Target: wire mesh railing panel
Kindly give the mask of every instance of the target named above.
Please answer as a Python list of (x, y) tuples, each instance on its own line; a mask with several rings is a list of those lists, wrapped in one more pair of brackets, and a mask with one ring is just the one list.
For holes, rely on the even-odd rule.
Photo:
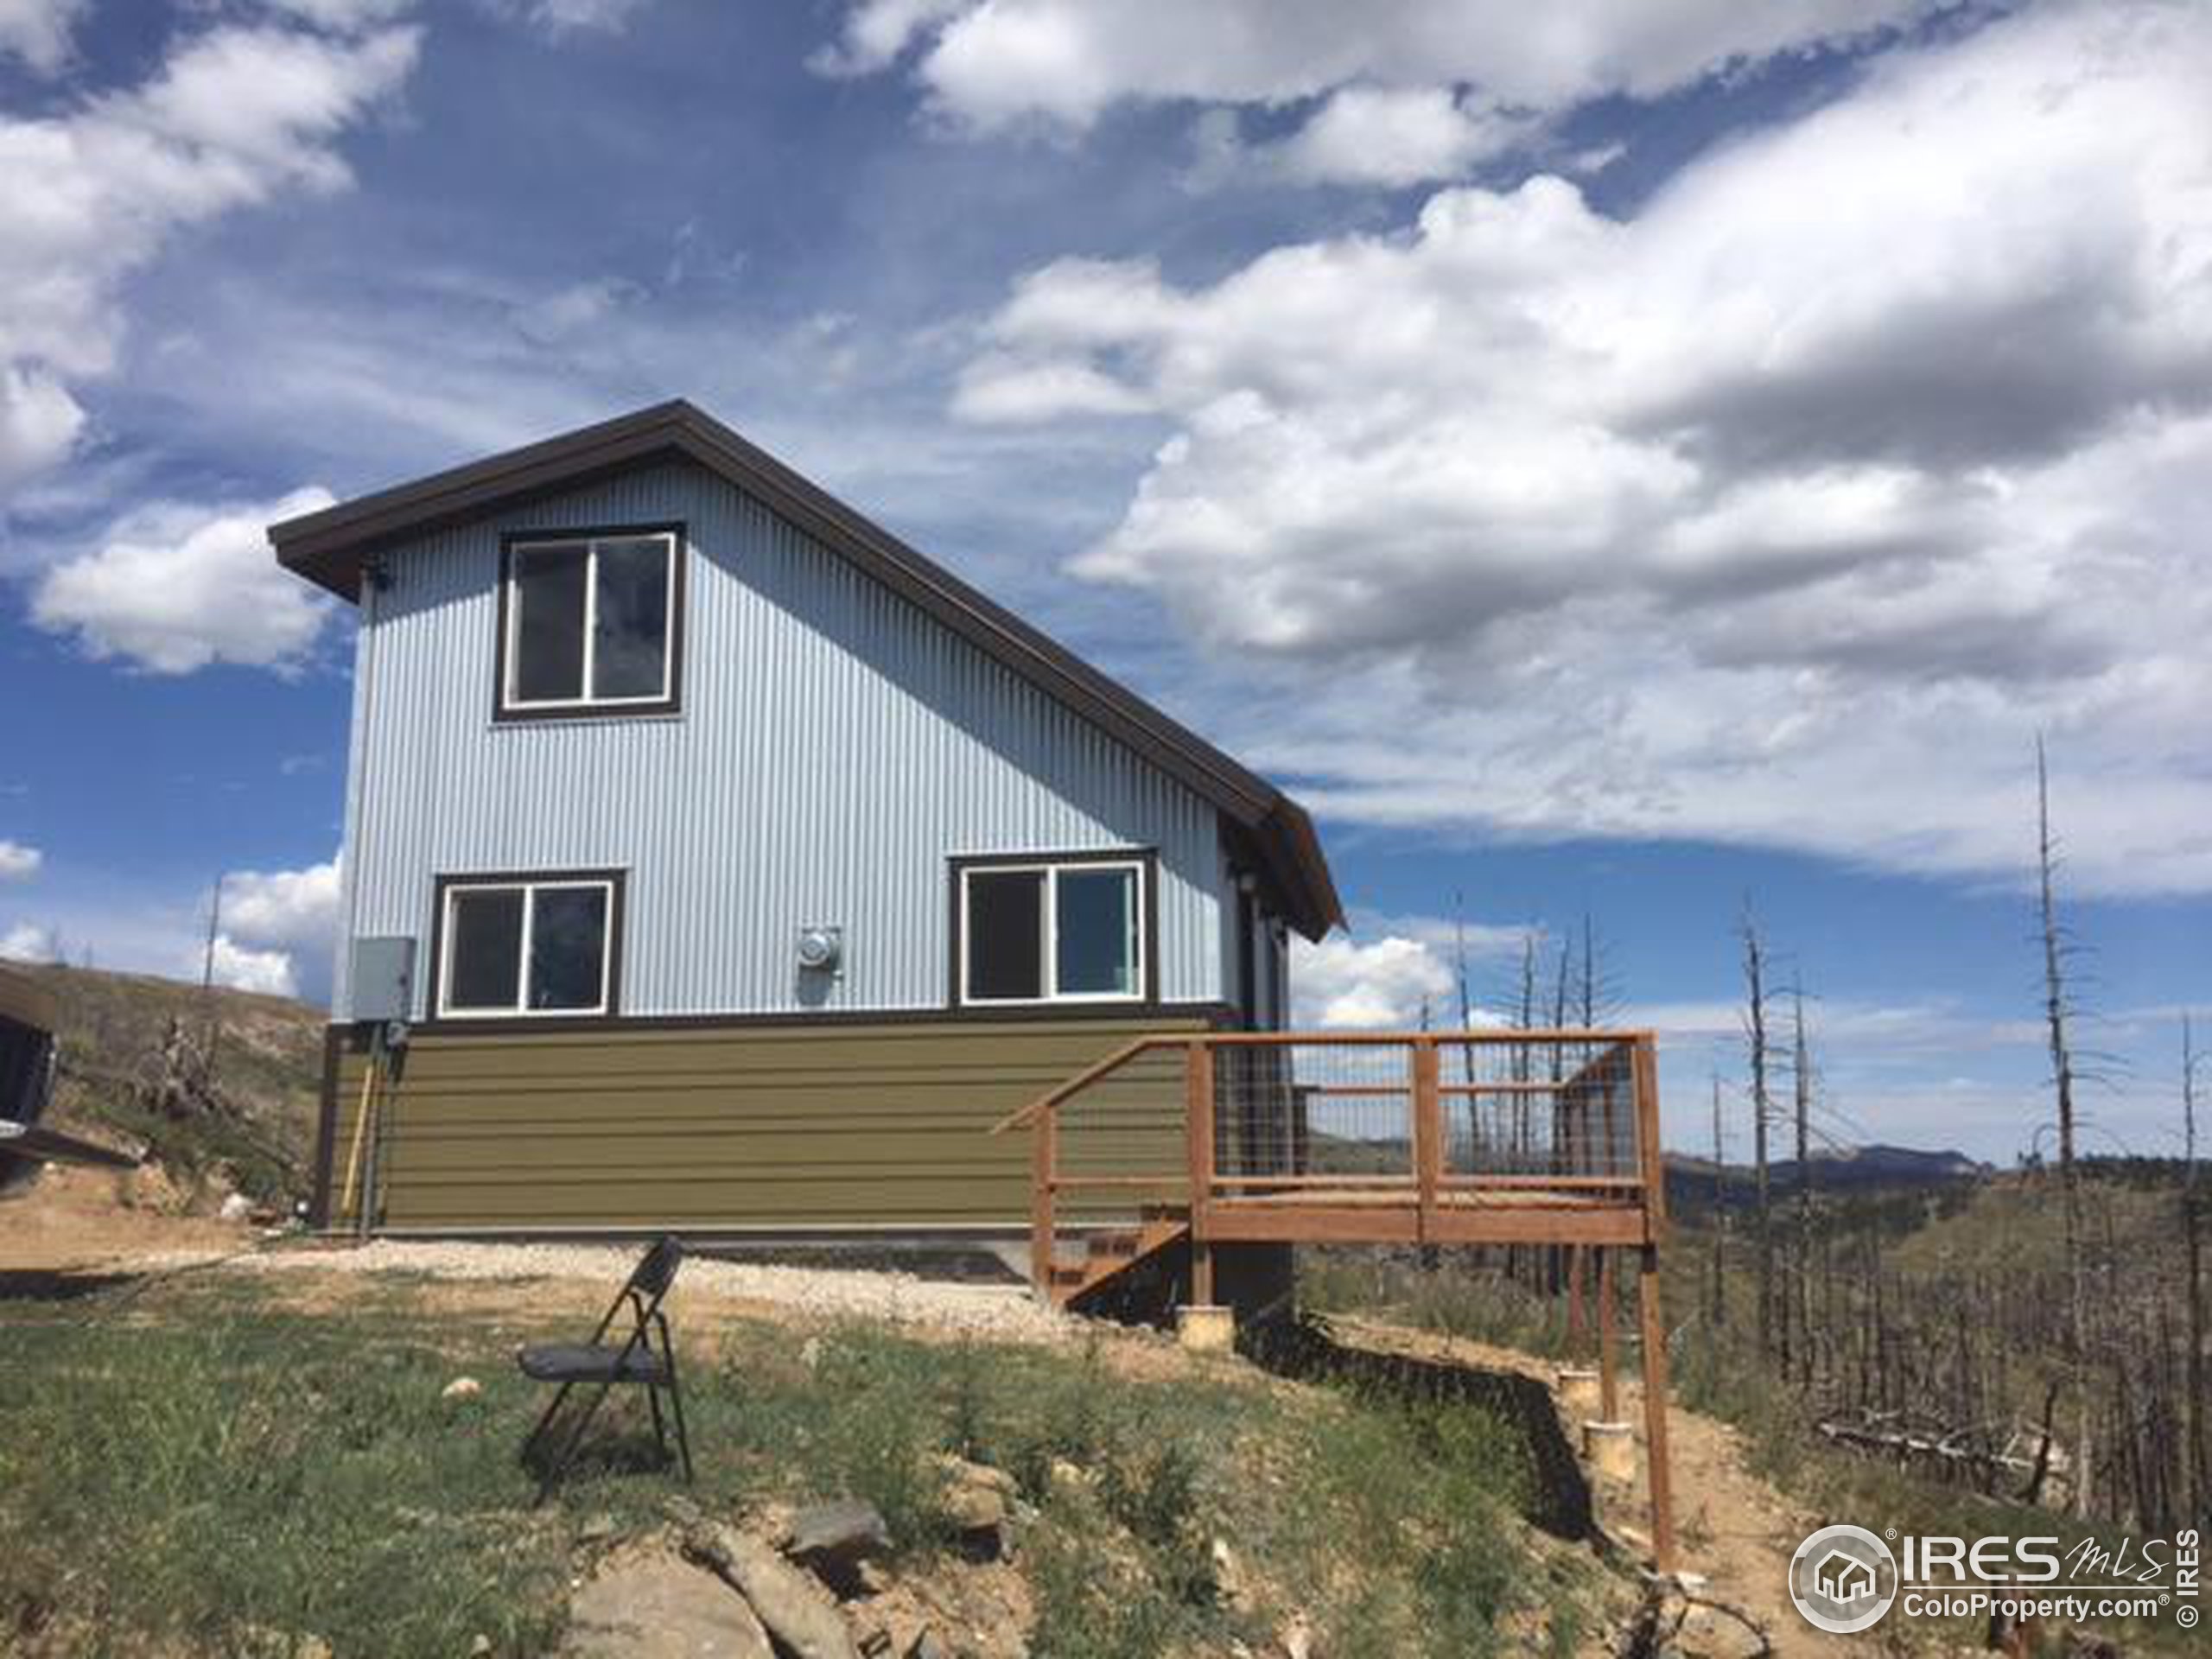
[(1348, 1183), (1410, 1180), (1414, 1173), (1414, 1072), (1411, 1046), (1403, 1044), (1314, 1041), (1220, 1045), (1213, 1050), (1215, 1175), (1225, 1182), (1281, 1180), (1287, 1183), (1335, 1178)]
[(1503, 1033), (1480, 1038), (1439, 1037), (1438, 1086), (1442, 1128), (1441, 1167), (1446, 1179), (1506, 1178), (1535, 1185), (1547, 1179), (1631, 1180), (1639, 1177), (1632, 1042), (1626, 1039), (1575, 1035), (1519, 1038)]

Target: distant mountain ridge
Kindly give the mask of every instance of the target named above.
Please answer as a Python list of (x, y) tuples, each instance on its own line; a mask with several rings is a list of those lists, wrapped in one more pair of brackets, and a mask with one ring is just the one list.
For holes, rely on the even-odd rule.
[[(1812, 1185), (1829, 1191), (1933, 1185), (1986, 1179), (1997, 1173), (1997, 1167), (1954, 1149), (1933, 1150), (1872, 1142), (1866, 1146), (1822, 1150), (1808, 1160)], [(1713, 1160), (1670, 1153), (1666, 1160), (1669, 1185), (1699, 1199), (1710, 1198), (1714, 1170)], [(1723, 1179), (1731, 1203), (1739, 1202), (1755, 1185), (1756, 1173), (1751, 1165), (1730, 1163), (1723, 1167)], [(1789, 1192), (1797, 1186), (1799, 1166), (1794, 1159), (1770, 1162), (1770, 1187)]]

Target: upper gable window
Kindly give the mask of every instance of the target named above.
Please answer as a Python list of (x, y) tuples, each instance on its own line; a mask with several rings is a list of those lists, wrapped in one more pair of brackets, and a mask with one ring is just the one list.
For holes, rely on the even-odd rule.
[(505, 543), (501, 602), (502, 625), (498, 712), (507, 718), (674, 710), (681, 627), (682, 531), (668, 529), (510, 538)]

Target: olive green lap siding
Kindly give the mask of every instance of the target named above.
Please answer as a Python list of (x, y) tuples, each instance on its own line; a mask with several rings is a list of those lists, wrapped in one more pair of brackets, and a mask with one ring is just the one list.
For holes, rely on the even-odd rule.
[[(693, 1227), (768, 1230), (878, 1230), (1027, 1225), (1031, 1204), (1029, 1135), (988, 1135), (991, 1124), (1141, 1033), (1205, 1029), (1194, 1018), (1141, 1021), (857, 1023), (417, 1036), (406, 1051), (376, 1126), (381, 1226), (390, 1229)], [(1070, 1174), (1177, 1176), (1184, 1157), (1179, 1059), (1147, 1057), (1067, 1124), (1063, 1159)], [(344, 1044), (333, 1073), (326, 1147), (329, 1219), (341, 1224), (366, 1057)], [(1099, 1209), (1126, 1210), (1137, 1194), (1102, 1187), (1063, 1205), (1071, 1220)]]

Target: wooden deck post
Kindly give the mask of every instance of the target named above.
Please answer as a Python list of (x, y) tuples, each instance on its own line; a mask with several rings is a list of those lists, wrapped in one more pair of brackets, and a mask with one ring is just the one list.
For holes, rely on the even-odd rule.
[(1412, 1130), (1417, 1191), (1416, 1231), (1421, 1243), (1428, 1244), (1434, 1234), (1437, 1198), (1443, 1164), (1443, 1128), (1441, 1119), (1438, 1048), (1433, 1039), (1425, 1035), (1415, 1039), (1411, 1057), (1414, 1114)]
[(1046, 1110), (1033, 1127), (1032, 1275), (1033, 1287), (1048, 1302), (1053, 1300), (1053, 1274), (1057, 1260), (1056, 1212), (1057, 1108)]
[(1618, 1387), (1618, 1349), (1616, 1312), (1618, 1297), (1614, 1277), (1614, 1250), (1600, 1246), (1593, 1250), (1598, 1259), (1597, 1288), (1596, 1292), (1601, 1387), (1601, 1414), (1606, 1422), (1620, 1421)]
[(1571, 1356), (1580, 1359), (1586, 1350), (1586, 1253), (1583, 1245), (1568, 1245), (1567, 1334), (1567, 1349)]
[(1639, 1253), (1639, 1287), (1648, 1483), (1656, 1567), (1663, 1574), (1675, 1570), (1675, 1551), (1668, 1440), (1669, 1368), (1665, 1328), (1661, 1306), (1658, 1249), (1647, 1243)]
[(1674, 1572), (1676, 1563), (1668, 1439), (1669, 1370), (1667, 1336), (1661, 1301), (1659, 1249), (1667, 1214), (1664, 1165), (1661, 1148), (1656, 1039), (1648, 1033), (1639, 1036), (1634, 1044), (1633, 1072), (1637, 1111), (1637, 1149), (1643, 1177), (1646, 1241), (1639, 1252), (1639, 1295), (1647, 1445), (1647, 1471), (1656, 1567), (1662, 1573)]
[(1214, 1251), (1206, 1230), (1213, 1181), (1215, 1153), (1213, 1049), (1201, 1039), (1185, 1045), (1185, 1090), (1192, 1304), (1206, 1306), (1214, 1301)]

